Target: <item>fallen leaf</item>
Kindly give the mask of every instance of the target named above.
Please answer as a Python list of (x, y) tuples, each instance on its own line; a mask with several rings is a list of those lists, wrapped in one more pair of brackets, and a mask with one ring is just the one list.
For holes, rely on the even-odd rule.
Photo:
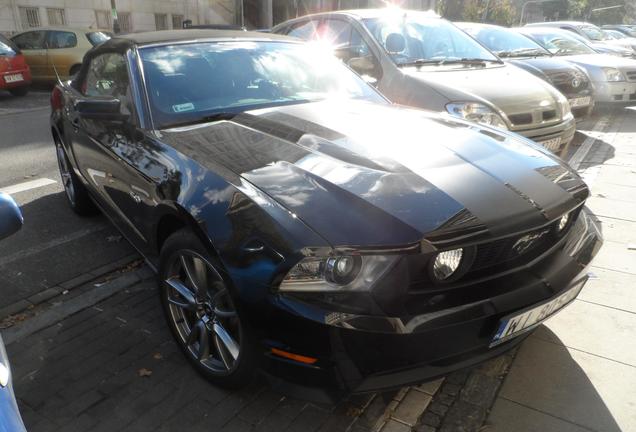
[(163, 357), (161, 353), (158, 352), (154, 354), (153, 357), (156, 360), (161, 360)]
[(106, 240), (109, 242), (118, 242), (122, 240), (122, 236), (117, 235), (114, 235), (106, 237)]
[(138, 370), (138, 376), (141, 377), (149, 377), (151, 376), (153, 372), (151, 370), (144, 368), (142, 368)]

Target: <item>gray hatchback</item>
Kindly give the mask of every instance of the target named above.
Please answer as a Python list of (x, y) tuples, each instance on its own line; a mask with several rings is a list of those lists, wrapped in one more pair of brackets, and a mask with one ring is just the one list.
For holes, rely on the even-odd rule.
[(275, 27), (273, 32), (329, 44), (343, 61), (377, 87), (385, 96), (396, 103), (445, 112), (471, 121), (513, 131), (534, 140), (555, 153), (561, 154), (565, 151), (575, 132), (575, 123), (567, 99), (551, 85), (529, 73), (502, 61), (486, 48), (451, 23), (431, 13), (389, 8), (331, 12), (306, 16), (288, 21)]

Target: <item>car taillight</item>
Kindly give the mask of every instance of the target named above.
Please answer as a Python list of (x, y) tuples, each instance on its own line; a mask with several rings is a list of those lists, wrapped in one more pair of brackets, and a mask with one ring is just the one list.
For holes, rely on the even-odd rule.
[(63, 105), (63, 98), (62, 91), (57, 87), (55, 87), (52, 92), (50, 101), (51, 105), (53, 111), (60, 110), (62, 109)]

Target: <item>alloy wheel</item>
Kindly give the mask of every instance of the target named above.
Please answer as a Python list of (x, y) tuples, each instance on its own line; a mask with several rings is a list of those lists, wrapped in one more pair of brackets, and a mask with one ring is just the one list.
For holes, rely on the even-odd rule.
[(58, 162), (59, 169), (63, 185), (68, 198), (72, 205), (76, 204), (75, 203), (75, 190), (69, 164), (64, 149), (60, 143), (56, 143), (56, 150)]
[(169, 265), (168, 276), (165, 281), (169, 314), (169, 318), (177, 332), (179, 341), (186, 349), (187, 353), (209, 371), (217, 375), (228, 375), (236, 369), (241, 351), (241, 326), (239, 318), (226, 285), (218, 272), (205, 258), (193, 251), (179, 251)]

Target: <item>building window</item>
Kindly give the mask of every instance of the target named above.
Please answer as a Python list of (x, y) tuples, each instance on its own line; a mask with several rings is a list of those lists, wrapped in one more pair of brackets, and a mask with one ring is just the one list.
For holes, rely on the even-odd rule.
[(183, 24), (184, 16), (182, 15), (172, 14), (172, 28), (175, 29), (179, 29), (183, 28)]
[(156, 30), (164, 30), (168, 29), (167, 18), (167, 14), (155, 14), (155, 20)]
[(95, 12), (96, 20), (96, 24), (97, 28), (102, 29), (111, 29), (110, 15), (110, 11), (106, 10), (96, 10)]
[(66, 25), (65, 13), (65, 9), (55, 8), (46, 8), (48, 20), (48, 24), (52, 26), (62, 26)]
[(121, 33), (127, 33), (132, 32), (132, 25), (130, 13), (126, 12), (118, 12), (117, 15), (119, 25)]
[(40, 27), (41, 25), (39, 14), (39, 9), (32, 7), (21, 7), (19, 8), (21, 20), (23, 28), (27, 28)]

